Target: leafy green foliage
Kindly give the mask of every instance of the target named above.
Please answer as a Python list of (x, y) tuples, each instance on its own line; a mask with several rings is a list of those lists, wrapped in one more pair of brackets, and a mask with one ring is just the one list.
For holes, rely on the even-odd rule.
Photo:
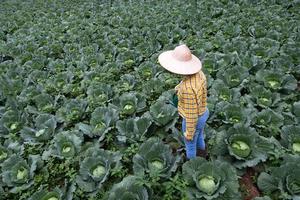
[(291, 156), (293, 155), (286, 155), (286, 156), (282, 165), (278, 167), (271, 168), (269, 173), (267, 172), (263, 172), (259, 175), (258, 180), (258, 185), (261, 190), (265, 193), (270, 195), (273, 196), (272, 193), (277, 194), (280, 199), (295, 199), (299, 198), (300, 193), (299, 192), (299, 180), (300, 182), (299, 175), (299, 156), (297, 155)]
[[(202, 68), (207, 78), (209, 118), (204, 133), (212, 163), (222, 161), (228, 170), (235, 167), (240, 176), (248, 166), (261, 167), (263, 172), (272, 174), (271, 168), (283, 165), (284, 153), (298, 155), (298, 125), (300, 121), (299, 92), (300, 65), (299, 52), (299, 5), (298, 1), (269, 0), (253, 1), (247, 0), (175, 1), (69, 1), (21, 1), (0, 1), (0, 163), (1, 167), (0, 198), (15, 200), (53, 198), (49, 193), (55, 193), (57, 199), (119, 199), (111, 191), (123, 192), (124, 198), (185, 200), (190, 199), (211, 199), (218, 182), (223, 183), (218, 177), (229, 177), (205, 174), (195, 184), (199, 185), (188, 185), (182, 174), (182, 162), (178, 162), (172, 173), (160, 173), (168, 176), (141, 178), (137, 176), (128, 182), (125, 177), (133, 173), (133, 156), (140, 155), (148, 163), (140, 162), (145, 174), (165, 168), (167, 164), (161, 161), (184, 158), (184, 142), (177, 110), (172, 104), (174, 88), (183, 77), (168, 72), (158, 65), (157, 57), (163, 51), (172, 49), (179, 44), (185, 43), (202, 62)], [(27, 182), (18, 184), (2, 177), (12, 173), (12, 166), (4, 173), (3, 164), (13, 157), (18, 157), (14, 163), (24, 163), (24, 169), (31, 169), (31, 156), (41, 156), (45, 164), (40, 171), (35, 169), (33, 178), (29, 172)], [(278, 185), (285, 187), (267, 195), (274, 199), (289, 199), (298, 181), (287, 178)], [(155, 143), (162, 152), (149, 148), (159, 159), (148, 161), (152, 155), (140, 152), (141, 148), (152, 135), (161, 138)], [(111, 161), (117, 151), (121, 153), (120, 165), (113, 167), (115, 162)], [(101, 165), (91, 169), (89, 163), (111, 163), (109, 171)], [(187, 196), (187, 191), (201, 191), (201, 197)], [(97, 146), (95, 156), (86, 155), (87, 149)], [(230, 190), (236, 195), (227, 199), (239, 198), (234, 183)], [(219, 193), (215, 199), (222, 199), (228, 190), (223, 193)], [(19, 178), (27, 176), (23, 168), (19, 174)], [(81, 172), (88, 168), (88, 175)], [(83, 180), (79, 185), (77, 176)], [(137, 180), (141, 180), (142, 184), (136, 184)], [(118, 184), (124, 179), (125, 184)]]

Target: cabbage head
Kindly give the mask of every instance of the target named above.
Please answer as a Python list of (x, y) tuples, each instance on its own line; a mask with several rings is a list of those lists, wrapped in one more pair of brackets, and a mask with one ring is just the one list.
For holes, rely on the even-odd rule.
[(257, 180), (257, 184), (259, 188), (263, 193), (268, 194), (274, 199), (279, 197), (279, 199), (291, 199), (295, 200), (300, 198), (300, 155), (291, 155), (289, 154), (284, 156), (284, 160), (279, 167), (273, 167), (267, 172), (263, 172), (259, 175)]
[(140, 177), (130, 175), (126, 177), (125, 177), (122, 181), (114, 185), (110, 191), (109, 190), (109, 195), (108, 200), (134, 200), (150, 200), (153, 193), (151, 189), (146, 186), (145, 186), (139, 182), (142, 182)]
[(84, 158), (81, 162), (78, 176), (76, 178), (76, 182), (81, 189), (86, 192), (94, 192), (100, 188), (101, 188), (103, 184), (107, 181), (112, 170), (120, 166), (120, 161), (122, 157), (119, 152), (113, 152), (106, 150), (98, 148), (98, 146), (90, 146), (84, 154)]
[(226, 200), (230, 199), (235, 200), (240, 200), (241, 196), (239, 192), (239, 188), (238, 177), (235, 168), (227, 162), (216, 160), (210, 162), (200, 157), (196, 157), (195, 159), (192, 159), (184, 163), (182, 167), (182, 171), (184, 179), (188, 182), (187, 192), (189, 199), (207, 199)]
[(33, 185), (34, 181), (34, 177), (35, 173), (42, 164), (41, 161), (40, 156), (36, 155), (30, 155), (28, 159), (29, 160), (24, 160), (20, 155), (14, 154), (12, 155), (11, 155), (9, 159), (5, 160), (2, 164), (2, 179), (5, 185), (9, 187), (11, 193), (17, 193), (20, 191), (28, 189), (29, 187)]
[(153, 137), (143, 143), (140, 147), (137, 154), (133, 158), (133, 170), (135, 175), (140, 176), (157, 176), (167, 178), (171, 176), (172, 172), (175, 172), (178, 166), (178, 162), (180, 161), (180, 156), (174, 156), (171, 149), (169, 145), (164, 144), (159, 138)]

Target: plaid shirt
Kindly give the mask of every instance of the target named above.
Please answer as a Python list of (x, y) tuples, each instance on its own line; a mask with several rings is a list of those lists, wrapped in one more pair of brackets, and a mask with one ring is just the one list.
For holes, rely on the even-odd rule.
[(178, 98), (178, 112), (182, 117), (186, 119), (186, 134), (192, 138), (193, 138), (195, 132), (198, 116), (203, 114), (205, 112), (207, 103), (207, 83), (205, 74), (201, 70), (200, 72), (192, 75), (186, 76), (186, 78), (179, 84), (174, 88), (177, 92)]

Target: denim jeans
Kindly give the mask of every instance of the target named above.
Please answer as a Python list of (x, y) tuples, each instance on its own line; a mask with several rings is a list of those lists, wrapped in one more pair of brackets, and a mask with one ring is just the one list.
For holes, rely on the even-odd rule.
[[(209, 116), (209, 111), (206, 107), (206, 110), (203, 115), (199, 115), (197, 123), (195, 133), (192, 140), (186, 140), (185, 136), (184, 139), (184, 141), (186, 149), (186, 155), (188, 159), (191, 159), (196, 157), (196, 153), (197, 149), (205, 150), (205, 148), (204, 133), (203, 135), (205, 125), (207, 120)], [(183, 118), (182, 125), (182, 132), (184, 133), (186, 130), (186, 119)]]

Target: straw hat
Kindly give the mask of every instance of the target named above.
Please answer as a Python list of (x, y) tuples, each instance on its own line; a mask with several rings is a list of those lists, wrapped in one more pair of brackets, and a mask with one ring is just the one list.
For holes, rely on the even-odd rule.
[(189, 48), (185, 45), (182, 45), (178, 46), (173, 50), (166, 51), (160, 54), (158, 58), (158, 60), (162, 67), (163, 67), (167, 70), (173, 73), (184, 75), (189, 75), (194, 74), (200, 71), (202, 67), (202, 63), (201, 62), (197, 57), (192, 54)]

